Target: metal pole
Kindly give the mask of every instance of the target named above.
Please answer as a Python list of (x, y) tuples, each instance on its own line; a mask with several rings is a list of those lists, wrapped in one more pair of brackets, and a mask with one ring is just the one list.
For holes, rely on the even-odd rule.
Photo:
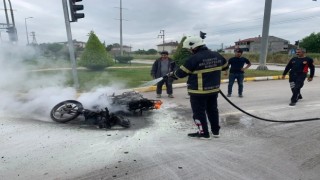
[(18, 41), (18, 37), (17, 30), (15, 24), (14, 15), (12, 7), (11, 2), (12, 1), (8, 0), (10, 8), (11, 16), (13, 27), (14, 32), (15, 34), (14, 33), (15, 39), (15, 41)]
[(25, 23), (26, 33), (27, 41), (27, 45), (29, 45), (29, 39), (28, 34), (29, 36), (27, 26), (27, 21), (26, 20), (30, 18), (34, 18), (32, 17), (28, 17), (26, 18), (25, 19)]
[(120, 0), (120, 55), (123, 56), (123, 46), (122, 31), (122, 0)]
[[(165, 42), (164, 35), (163, 36), (163, 50), (164, 52)], [(163, 35), (164, 33), (164, 32), (163, 30)]]
[(29, 42), (28, 33), (26, 19), (28, 18), (25, 18), (25, 23), (26, 33), (27, 41), (27, 45), (29, 45)]
[(164, 52), (165, 44), (165, 30), (162, 30), (163, 36), (162, 35), (163, 41), (163, 50)]
[(272, 0), (265, 0), (265, 7), (264, 14), (263, 27), (261, 43), (261, 47), (259, 61), (259, 66), (256, 68), (259, 70), (266, 70), (268, 69), (266, 65), (266, 61), (268, 50), (268, 42), (269, 32), (270, 20), (271, 12)]
[(10, 10), (12, 21), (13, 26), (15, 27), (15, 23), (14, 18), (13, 11), (12, 7), (11, 2), (12, 1), (8, 0), (10, 8)]
[(6, 2), (7, 1), (3, 0), (5, 13), (6, 17), (7, 27), (9, 27), (9, 20), (7, 11)]
[[(164, 30), (160, 30), (160, 35), (157, 36), (163, 39), (163, 45), (162, 43), (163, 48), (163, 52), (164, 50), (165, 37), (165, 33)], [(161, 35), (161, 33), (162, 33), (162, 34)]]
[(67, 0), (62, 0), (62, 2), (64, 14), (66, 29), (68, 41), (68, 45), (70, 57), (71, 62), (72, 66), (72, 71), (74, 83), (74, 87), (77, 89), (79, 89), (79, 85), (77, 71), (77, 67), (76, 63), (75, 56), (74, 48), (72, 38), (71, 28), (70, 24), (69, 15), (68, 9)]

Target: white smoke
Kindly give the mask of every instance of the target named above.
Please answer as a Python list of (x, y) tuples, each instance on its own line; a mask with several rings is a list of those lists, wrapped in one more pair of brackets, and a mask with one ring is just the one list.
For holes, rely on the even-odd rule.
[[(47, 121), (50, 121), (50, 112), (53, 106), (64, 100), (71, 100), (69, 99), (77, 100), (78, 96), (77, 91), (71, 87), (65, 87), (64, 85), (67, 79), (66, 75), (60, 72), (54, 75), (39, 75), (40, 73), (29, 73), (38, 68), (35, 64), (40, 65), (42, 68), (45, 60), (47, 65), (50, 60), (42, 59), (40, 63), (35, 63), (32, 65), (28, 64), (26, 59), (32, 59), (36, 52), (32, 47), (21, 47), (14, 45), (6, 46), (2, 45), (0, 51), (0, 115), (5, 117), (30, 118)], [(99, 105), (102, 107), (110, 106), (110, 102), (107, 101), (107, 98), (103, 98), (99, 95), (112, 95), (117, 89), (121, 89), (124, 85), (114, 85), (108, 88), (102, 87), (95, 88), (90, 92), (80, 95), (78, 100), (88, 109), (94, 105)]]
[(48, 120), (50, 109), (58, 102), (66, 99), (67, 98), (75, 98), (76, 92), (72, 87), (63, 87), (66, 78), (63, 74), (59, 74), (48, 76), (38, 76), (30, 73), (30, 69), (36, 67), (28, 65), (28, 60), (35, 56), (35, 49), (31, 47), (20, 47), (16, 45), (2, 45), (0, 51), (0, 112), (1, 116), (18, 117), (35, 118), (44, 120)]
[(108, 87), (97, 87), (95, 88), (91, 91), (86, 93), (82, 93), (78, 99), (79, 103), (80, 101), (86, 109), (95, 110), (101, 110), (107, 107), (110, 112), (123, 111), (127, 111), (126, 107), (124, 107), (113, 104), (112, 96), (121, 94), (123, 86), (120, 84), (113, 84), (112, 86)]

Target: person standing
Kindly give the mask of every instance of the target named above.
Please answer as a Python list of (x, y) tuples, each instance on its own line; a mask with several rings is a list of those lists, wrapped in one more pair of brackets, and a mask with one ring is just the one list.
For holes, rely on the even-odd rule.
[[(239, 49), (235, 49), (235, 57), (230, 58), (228, 61), (228, 67), (231, 66), (229, 74), (228, 91), (227, 97), (231, 97), (232, 93), (232, 88), (235, 80), (237, 80), (238, 86), (238, 93), (239, 97), (243, 97), (243, 87), (244, 75), (244, 71), (250, 67), (251, 66), (251, 62), (247, 59), (248, 58), (242, 57), (243, 50), (238, 48)], [(227, 71), (226, 70), (225, 75), (228, 75)], [(243, 66), (247, 63), (246, 67)]]
[[(169, 55), (168, 51), (163, 51), (159, 54), (161, 54), (161, 57), (156, 60), (153, 64), (151, 71), (151, 75), (154, 79), (162, 77), (176, 69), (176, 64), (172, 59), (167, 56)], [(166, 90), (169, 98), (174, 98), (173, 94), (173, 90), (172, 85), (174, 79), (172, 78), (166, 78), (168, 79), (163, 79), (159, 82), (157, 84), (156, 94), (157, 94), (156, 98), (161, 98), (162, 90), (163, 85), (165, 84), (166, 86)]]
[(288, 63), (285, 68), (283, 72), (282, 79), (285, 79), (286, 74), (289, 72), (289, 82), (292, 93), (291, 101), (289, 105), (292, 106), (297, 105), (295, 104), (299, 101), (298, 100), (303, 98), (301, 94), (301, 89), (303, 86), (308, 73), (308, 69), (310, 69), (310, 74), (308, 78), (308, 82), (312, 81), (314, 76), (315, 71), (315, 67), (313, 63), (313, 59), (305, 55), (305, 49), (300, 48), (296, 50), (296, 53), (297, 57), (293, 57)]
[(210, 139), (209, 128), (208, 130), (207, 116), (211, 126), (211, 132), (213, 133), (213, 137), (220, 137), (219, 115), (217, 102), (218, 94), (220, 90), (221, 75), (221, 71), (224, 65), (226, 67), (227, 63), (226, 59), (221, 55), (217, 52), (212, 51), (207, 48), (204, 42), (200, 37), (194, 36), (188, 36), (183, 43), (183, 48), (189, 49), (193, 54), (187, 59), (185, 63), (176, 70), (168, 75), (166, 76), (177, 78), (183, 78), (188, 76), (187, 85), (188, 93), (190, 96), (190, 100), (191, 108), (193, 112), (193, 119), (195, 123), (198, 128), (198, 132), (194, 133), (189, 133), (188, 136), (192, 138)]

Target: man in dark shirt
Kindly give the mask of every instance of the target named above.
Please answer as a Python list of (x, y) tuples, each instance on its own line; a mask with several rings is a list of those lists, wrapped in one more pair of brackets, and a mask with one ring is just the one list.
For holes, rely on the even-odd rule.
[[(235, 57), (230, 58), (228, 61), (228, 67), (231, 66), (229, 74), (228, 93), (227, 97), (231, 97), (232, 92), (232, 88), (235, 80), (237, 80), (238, 86), (238, 93), (239, 97), (243, 97), (243, 87), (244, 75), (244, 71), (250, 67), (251, 66), (251, 62), (246, 58), (242, 57), (241, 58), (243, 51), (242, 49), (235, 49)], [(245, 63), (246, 65), (247, 63), (246, 67), (243, 67)], [(227, 71), (226, 70), (225, 75), (227, 75)]]
[(309, 68), (310, 70), (310, 75), (308, 78), (308, 82), (312, 81), (314, 75), (315, 69), (312, 58), (305, 56), (305, 50), (301, 48), (296, 50), (296, 53), (297, 57), (293, 57), (289, 62), (285, 68), (284, 72), (283, 73), (282, 79), (284, 79), (287, 73), (289, 72), (289, 81), (292, 93), (291, 101), (290, 106), (294, 106), (300, 98), (302, 100), (302, 96), (300, 91), (304, 84), (304, 82), (307, 76), (308, 70)]
[[(151, 71), (151, 75), (154, 79), (162, 77), (167, 74), (175, 70), (176, 69), (176, 65), (174, 61), (170, 58), (169, 59), (169, 55), (168, 51), (163, 51), (159, 54), (161, 54), (161, 57), (156, 60), (153, 65)], [(167, 89), (166, 90), (169, 98), (174, 98), (173, 94), (173, 90), (172, 86), (173, 80), (172, 78), (166, 78), (168, 79), (164, 79), (157, 83), (157, 87), (156, 91), (157, 95), (157, 98), (161, 98), (162, 90), (163, 85), (165, 84)]]

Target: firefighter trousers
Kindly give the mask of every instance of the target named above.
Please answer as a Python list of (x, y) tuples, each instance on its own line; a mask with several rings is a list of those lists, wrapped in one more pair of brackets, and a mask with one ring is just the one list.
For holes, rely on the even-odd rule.
[(289, 79), (290, 86), (292, 93), (291, 102), (297, 103), (296, 102), (298, 101), (299, 97), (301, 95), (301, 91), (300, 93), (302, 87), (303, 87), (305, 79), (306, 79), (306, 75), (305, 73), (301, 73), (297, 74), (298, 73), (292, 73), (294, 74), (290, 74)]
[[(200, 134), (201, 133), (207, 134), (209, 133), (208, 129), (207, 116), (210, 123), (211, 129), (211, 130), (214, 134), (219, 133), (220, 126), (219, 125), (219, 114), (217, 104), (218, 93), (215, 94), (205, 95), (190, 95), (190, 100), (191, 106), (193, 113), (193, 118), (195, 122), (199, 129)], [(200, 125), (199, 123), (200, 120)]]

